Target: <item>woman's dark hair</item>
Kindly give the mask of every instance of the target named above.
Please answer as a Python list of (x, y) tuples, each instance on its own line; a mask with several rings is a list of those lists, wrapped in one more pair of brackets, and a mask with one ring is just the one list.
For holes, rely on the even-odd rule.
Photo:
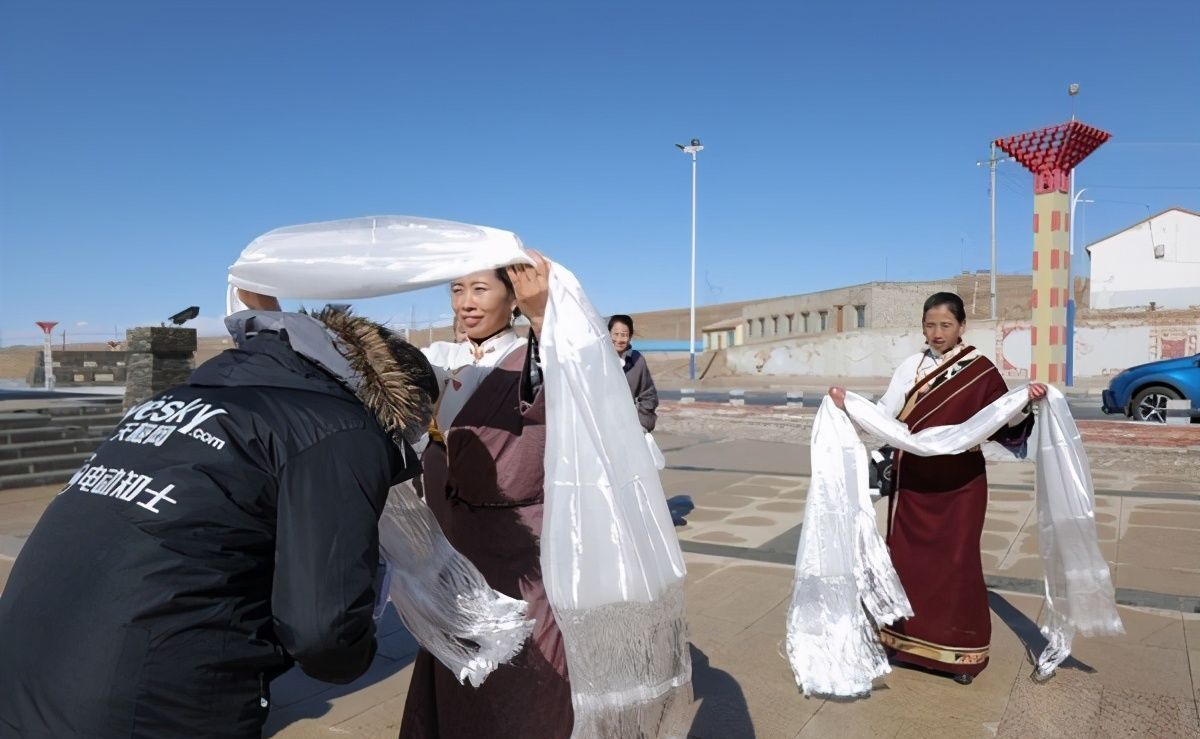
[(941, 306), (945, 306), (955, 317), (959, 323), (965, 323), (966, 319), (965, 306), (961, 297), (954, 293), (948, 292), (939, 292), (932, 295), (925, 301), (923, 310), (922, 317), (932, 309)]
[[(495, 272), (496, 277), (503, 283), (509, 295), (515, 296), (515, 291), (510, 278), (507, 272), (507, 268), (502, 267), (496, 269)], [(520, 308), (513, 308), (513, 318), (520, 317), (521, 313)]]
[(629, 315), (621, 314), (613, 314), (608, 321), (608, 330), (611, 331), (614, 325), (618, 323), (624, 324), (628, 328), (631, 335), (634, 333), (634, 327), (633, 320)]

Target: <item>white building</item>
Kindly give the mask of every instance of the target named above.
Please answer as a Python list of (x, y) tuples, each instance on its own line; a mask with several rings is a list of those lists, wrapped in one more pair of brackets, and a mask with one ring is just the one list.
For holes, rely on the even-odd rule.
[(1090, 306), (1094, 309), (1102, 309), (1155, 306), (1160, 309), (1184, 309), (1200, 305), (1200, 214), (1180, 208), (1171, 208), (1089, 245), (1091, 289)]

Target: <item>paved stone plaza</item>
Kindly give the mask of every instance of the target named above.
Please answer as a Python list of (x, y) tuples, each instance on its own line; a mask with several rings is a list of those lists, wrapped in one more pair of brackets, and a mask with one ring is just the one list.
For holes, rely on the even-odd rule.
[[(708, 739), (849, 736), (875, 737), (1200, 736), (1200, 482), (1193, 470), (1200, 427), (1166, 434), (1163, 427), (1096, 425), (1083, 429), (1095, 472), (1098, 522), (1103, 551), (1113, 569), (1127, 634), (1119, 638), (1076, 640), (1073, 657), (1048, 685), (1035, 685), (1028, 678), (1027, 646), (1038, 652), (1044, 642), (1036, 627), (1042, 604), (1031, 467), (1022, 463), (991, 466), (992, 495), (982, 546), (993, 614), (992, 661), (970, 687), (916, 670), (895, 669), (868, 699), (849, 701), (807, 699), (799, 693), (781, 651), (795, 554), (808, 480), (807, 413), (666, 405), (656, 437), (669, 459), (663, 478), (668, 495), (690, 495), (697, 506), (679, 532), (688, 563), (688, 600), (698, 712), (691, 735)], [(273, 684), (273, 709), (267, 734), (280, 737), (396, 737), (416, 646), (391, 612), (382, 624), (380, 652), (368, 675), (349, 686), (322, 685), (294, 671)], [(57, 487), (0, 491), (0, 581), (6, 578), (13, 557)], [(881, 522), (887, 505), (878, 503)]]

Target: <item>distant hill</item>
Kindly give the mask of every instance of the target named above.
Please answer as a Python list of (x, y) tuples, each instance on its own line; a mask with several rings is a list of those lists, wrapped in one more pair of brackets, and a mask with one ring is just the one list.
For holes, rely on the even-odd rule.
[[(672, 340), (687, 341), (689, 325), (689, 307), (630, 314), (635, 324), (635, 333), (643, 339)], [(696, 306), (696, 325), (698, 336), (703, 327), (726, 319), (740, 316), (743, 307), (760, 301), (744, 301), (730, 303)]]
[[(41, 346), (22, 345), (10, 347), (0, 348), (0, 378), (9, 380), (18, 379), (25, 379), (43, 350)], [(199, 337), (196, 358), (198, 365), (232, 345), (229, 337)], [(66, 348), (74, 350), (106, 351), (109, 347), (103, 343), (69, 343)]]

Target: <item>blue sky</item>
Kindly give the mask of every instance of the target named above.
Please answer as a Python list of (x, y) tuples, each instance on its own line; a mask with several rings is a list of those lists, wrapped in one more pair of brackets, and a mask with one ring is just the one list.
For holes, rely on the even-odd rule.
[[(788, 294), (885, 278), (919, 279), (988, 266), (987, 172), (977, 166), (992, 138), (1069, 119), (1068, 82), (1082, 84), (1075, 113), (1115, 136), (1078, 170), (1078, 185), (1095, 188), (1077, 229), (1091, 240), (1174, 204), (1200, 210), (1200, 2), (1175, 2), (574, 2), (269, 2), (252, 0), (59, 2), (8, 0), (0, 8), (0, 342), (35, 342), (34, 319), (58, 319), (72, 337), (100, 339), (197, 303), (211, 328), (223, 309), (225, 268), (252, 238), (277, 226), (358, 215), (393, 213), (449, 218), (507, 228), (577, 271), (601, 312), (626, 312), (687, 305), (690, 164), (672, 144), (700, 136), (698, 299), (704, 303)], [(1031, 178), (1012, 163), (1000, 165), (998, 196), (1000, 270), (1027, 271), (1030, 260)], [(438, 290), (370, 301), (366, 310), (379, 318), (430, 320), (449, 312), (445, 292)]]

